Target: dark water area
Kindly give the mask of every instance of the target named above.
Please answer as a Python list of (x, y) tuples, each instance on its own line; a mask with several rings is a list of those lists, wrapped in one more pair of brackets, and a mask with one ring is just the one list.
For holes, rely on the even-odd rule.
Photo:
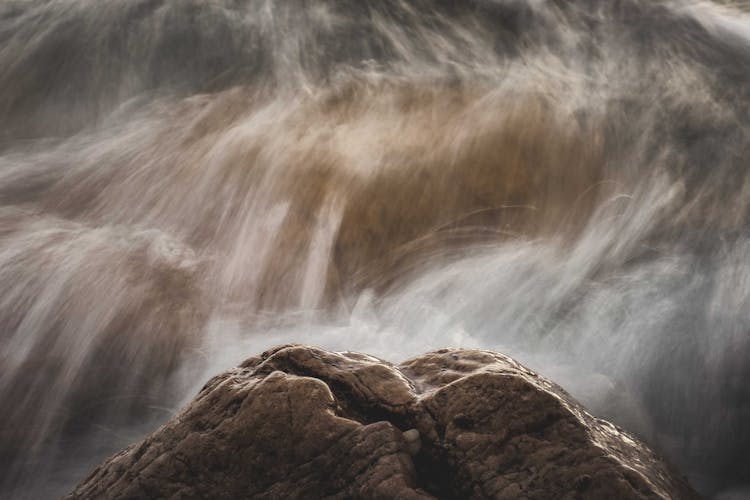
[(596, 414), (631, 430), (678, 467), (702, 493), (715, 498), (750, 498), (750, 174), (750, 3), (682, 0), (359, 0), (4, 0), (0, 5), (0, 422), (0, 497), (45, 498), (67, 493), (97, 462), (156, 428), (193, 396), (209, 377), (274, 344), (293, 342), (367, 352), (395, 362), (440, 346), (478, 347), (502, 351), (559, 383)]

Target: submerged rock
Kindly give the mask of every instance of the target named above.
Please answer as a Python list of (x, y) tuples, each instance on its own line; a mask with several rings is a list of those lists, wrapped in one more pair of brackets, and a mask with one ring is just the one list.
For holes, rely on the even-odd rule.
[(484, 351), (447, 349), (429, 353), (396, 366), (364, 354), (329, 352), (311, 347), (288, 345), (272, 349), (209, 381), (192, 403), (153, 434), (102, 463), (67, 498), (324, 498), (591, 498), (697, 498), (690, 485), (635, 438), (608, 422), (592, 417), (562, 389), (501, 354)]

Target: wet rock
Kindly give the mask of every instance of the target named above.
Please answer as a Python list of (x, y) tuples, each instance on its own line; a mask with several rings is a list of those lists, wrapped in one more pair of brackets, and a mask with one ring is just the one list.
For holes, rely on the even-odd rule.
[(67, 498), (196, 498), (524, 498), (535, 499), (560, 498), (693, 498), (697, 496), (686, 482), (637, 439), (609, 423), (592, 417), (560, 388), (505, 356), (491, 352), (447, 349), (423, 355), (398, 366), (358, 353), (334, 353), (310, 347), (290, 345), (272, 349), (209, 381), (192, 403), (149, 437), (105, 461)]

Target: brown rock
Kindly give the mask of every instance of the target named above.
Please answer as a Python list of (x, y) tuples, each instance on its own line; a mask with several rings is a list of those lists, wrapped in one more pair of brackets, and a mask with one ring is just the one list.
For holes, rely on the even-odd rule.
[(240, 367), (212, 379), (185, 410), (140, 443), (132, 446), (101, 464), (68, 498), (301, 498), (583, 498), (696, 498), (688, 484), (635, 438), (607, 422), (592, 417), (559, 388), (503, 355), (483, 351), (443, 350), (423, 355), (396, 367), (378, 359), (357, 353), (333, 353), (305, 346), (282, 346), (245, 361)]

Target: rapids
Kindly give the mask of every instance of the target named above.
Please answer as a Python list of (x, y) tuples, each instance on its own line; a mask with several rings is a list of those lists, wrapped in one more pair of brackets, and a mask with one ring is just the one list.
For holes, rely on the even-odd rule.
[(69, 491), (97, 462), (165, 422), (211, 376), (274, 344), (296, 342), (343, 350), (361, 350), (395, 362), (434, 348), (455, 346), (499, 349), (559, 383), (595, 413), (634, 432), (679, 467), (702, 493), (721, 498), (750, 497), (750, 132), (750, 2), (675, 0), (2, 0), (0, 12), (0, 497), (49, 498)]

